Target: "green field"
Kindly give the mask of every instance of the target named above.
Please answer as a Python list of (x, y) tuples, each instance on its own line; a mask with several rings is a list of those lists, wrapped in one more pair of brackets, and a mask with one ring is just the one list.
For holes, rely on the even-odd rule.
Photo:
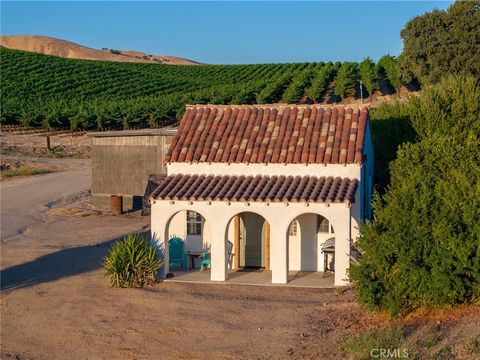
[[(128, 128), (171, 124), (181, 115), (185, 104), (191, 103), (231, 104), (320, 102), (324, 101), (327, 94), (331, 98), (336, 77), (345, 65), (355, 70), (346, 74), (350, 78), (342, 81), (351, 84), (342, 92), (344, 96), (356, 95), (360, 78), (357, 63), (311, 63), (232, 65), (206, 65), (196, 66), (109, 62), (67, 59), (1, 48), (1, 119), (3, 123), (16, 123), (28, 126), (67, 127), (74, 129)], [(375, 71), (381, 75), (382, 69), (377, 66)]]

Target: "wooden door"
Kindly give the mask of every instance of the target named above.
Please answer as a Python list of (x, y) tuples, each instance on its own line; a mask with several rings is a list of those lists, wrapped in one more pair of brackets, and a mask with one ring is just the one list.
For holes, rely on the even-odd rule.
[(270, 270), (270, 226), (268, 222), (266, 221), (265, 220), (266, 226), (266, 233), (265, 252), (265, 268), (266, 270)]
[(233, 268), (237, 270), (240, 266), (240, 222), (239, 215), (235, 215), (234, 218), (234, 257)]

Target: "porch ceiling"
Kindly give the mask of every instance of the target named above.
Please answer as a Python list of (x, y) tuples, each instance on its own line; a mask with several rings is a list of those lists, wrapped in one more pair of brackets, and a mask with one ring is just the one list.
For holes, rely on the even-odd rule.
[(354, 203), (355, 195), (358, 185), (358, 180), (354, 179), (335, 177), (295, 176), (225, 176), (203, 175), (185, 175), (180, 174), (168, 176), (153, 193), (152, 198), (158, 200), (226, 201), (246, 202), (250, 201), (267, 202), (302, 202), (325, 203)]

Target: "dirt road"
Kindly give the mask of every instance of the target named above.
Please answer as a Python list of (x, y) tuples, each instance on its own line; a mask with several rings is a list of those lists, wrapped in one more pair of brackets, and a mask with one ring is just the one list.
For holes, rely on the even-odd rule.
[(46, 162), (61, 170), (54, 173), (7, 180), (0, 183), (1, 209), (1, 239), (4, 243), (9, 241), (11, 237), (30, 231), (35, 225), (48, 220), (46, 213), (52, 205), (71, 200), (80, 194), (89, 191), (91, 184), (91, 172), (90, 159), (42, 159), (41, 162)]
[[(49, 359), (312, 359), (358, 359), (358, 355), (350, 355), (341, 348), (343, 340), (390, 326), (390, 321), (380, 314), (368, 313), (356, 303), (353, 289), (340, 293), (332, 289), (312, 289), (211, 284), (185, 284), (166, 282), (144, 289), (115, 289), (108, 288), (101, 262), (114, 240), (134, 231), (148, 230), (149, 218), (134, 214), (118, 216), (94, 215), (83, 217), (55, 216), (45, 210), (54, 202), (69, 202), (68, 194), (74, 194), (88, 187), (89, 170), (86, 162), (85, 167), (26, 179), (14, 179), (2, 183), (2, 226), (12, 234), (1, 245), (0, 335), (1, 339), (0, 359)], [(446, 356), (433, 358), (475, 359), (468, 347), (480, 334), (480, 311), (474, 307), (448, 315), (409, 321), (403, 327), (406, 338), (405, 346), (419, 359), (432, 358), (424, 354), (437, 355), (449, 351)], [(436, 335), (434, 345), (423, 345), (433, 331)]]

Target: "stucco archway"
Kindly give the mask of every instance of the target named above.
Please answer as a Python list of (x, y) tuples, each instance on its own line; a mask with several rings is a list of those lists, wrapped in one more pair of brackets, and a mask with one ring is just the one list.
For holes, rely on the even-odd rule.
[[(174, 237), (180, 237), (184, 242), (184, 253), (190, 252), (197, 253), (210, 251), (211, 244), (210, 229), (210, 225), (203, 214), (197, 211), (190, 209), (183, 209), (177, 211), (169, 216), (164, 229), (164, 237), (168, 243), (169, 240)], [(195, 268), (200, 266), (199, 260), (195, 260), (193, 264)], [(167, 246), (164, 250), (166, 254), (165, 259), (169, 258), (168, 249)], [(171, 270), (178, 270), (176, 267)]]
[(320, 214), (312, 212), (298, 214), (290, 223), (287, 231), (288, 253), (288, 267), (289, 271), (305, 272), (323, 272), (325, 257), (322, 248), (327, 240), (335, 237), (334, 227), (330, 219)]
[(225, 234), (226, 241), (231, 243), (233, 248), (233, 255), (229, 261), (229, 267), (234, 269), (245, 268), (263, 269), (270, 270), (270, 223), (260, 214), (253, 211), (244, 211), (236, 214), (229, 220)]

